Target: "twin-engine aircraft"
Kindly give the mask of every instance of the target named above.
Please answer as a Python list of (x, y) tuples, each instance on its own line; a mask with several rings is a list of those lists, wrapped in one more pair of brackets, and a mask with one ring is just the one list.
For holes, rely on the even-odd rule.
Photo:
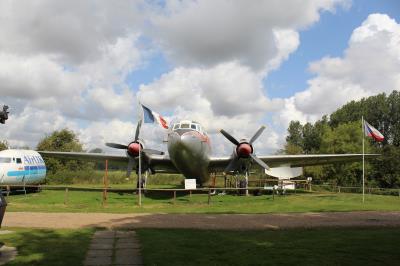
[[(41, 155), (45, 156), (72, 159), (80, 159), (100, 161), (108, 160), (112, 162), (128, 164), (127, 177), (133, 169), (138, 173), (140, 157), (141, 163), (141, 172), (160, 173), (175, 173), (182, 174), (186, 178), (195, 179), (200, 186), (209, 180), (212, 174), (221, 173), (234, 175), (241, 174), (246, 175), (257, 167), (261, 167), (270, 175), (279, 177), (283, 174), (290, 178), (302, 174), (298, 167), (317, 165), (358, 161), (362, 161), (362, 154), (327, 154), (305, 155), (255, 155), (253, 144), (266, 128), (262, 126), (249, 140), (245, 139), (238, 140), (223, 129), (219, 131), (234, 145), (233, 153), (229, 156), (219, 157), (211, 156), (211, 145), (209, 137), (202, 126), (198, 122), (185, 120), (175, 123), (169, 128), (167, 141), (168, 153), (146, 148), (139, 139), (140, 128), (143, 121), (139, 120), (134, 139), (127, 145), (112, 143), (106, 143), (107, 146), (127, 151), (125, 155), (100, 154), (96, 153), (61, 152), (38, 151)], [(365, 157), (373, 157), (377, 155), (369, 154)]]

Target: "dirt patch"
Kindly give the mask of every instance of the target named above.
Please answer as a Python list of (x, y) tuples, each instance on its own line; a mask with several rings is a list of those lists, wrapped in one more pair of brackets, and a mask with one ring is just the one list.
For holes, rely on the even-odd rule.
[(207, 229), (273, 229), (296, 228), (337, 227), (400, 227), (400, 212), (386, 212), (369, 211), (365, 212), (337, 212), (303, 213), (261, 214), (118, 214), (96, 213), (48, 213), (26, 212), (6, 212), (2, 226), (9, 227), (48, 228), (77, 228), (90, 227), (121, 228), (184, 228)]

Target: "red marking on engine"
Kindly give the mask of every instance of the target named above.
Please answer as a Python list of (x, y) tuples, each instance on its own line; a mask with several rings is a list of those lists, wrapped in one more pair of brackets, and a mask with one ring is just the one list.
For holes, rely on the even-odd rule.
[(252, 148), (250, 144), (246, 143), (242, 143), (238, 145), (237, 150), (237, 154), (241, 157), (249, 157), (249, 156), (252, 152)]
[(133, 156), (135, 157), (139, 155), (140, 145), (139, 143), (133, 142), (134, 143), (130, 143), (128, 147), (128, 153)]

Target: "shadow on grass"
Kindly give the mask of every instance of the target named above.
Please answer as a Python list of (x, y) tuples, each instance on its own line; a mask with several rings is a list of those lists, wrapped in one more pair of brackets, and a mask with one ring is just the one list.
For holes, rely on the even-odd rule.
[(400, 254), (394, 246), (400, 234), (400, 230), (396, 228), (384, 229), (304, 229), (249, 231), (219, 231), (213, 230), (167, 229), (142, 229), (136, 230), (142, 246), (143, 259), (146, 265), (364, 265), (398, 265)]
[(11, 234), (3, 235), (2, 238), (6, 245), (16, 247), (18, 251), (18, 255), (16, 259), (6, 264), (7, 266), (16, 265), (82, 265), (88, 246), (90, 242), (90, 238), (94, 231), (94, 229), (71, 230), (44, 230), (36, 229), (32, 230), (24, 229), (19, 229)]

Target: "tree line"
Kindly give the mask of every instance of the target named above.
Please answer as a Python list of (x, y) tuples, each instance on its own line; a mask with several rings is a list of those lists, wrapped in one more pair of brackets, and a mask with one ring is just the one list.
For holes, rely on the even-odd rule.
[[(382, 154), (376, 159), (372, 160), (366, 164), (366, 178), (368, 185), (390, 188), (400, 188), (400, 94), (397, 90), (388, 95), (384, 93), (354, 101), (349, 102), (328, 116), (324, 116), (314, 123), (302, 124), (298, 121), (291, 121), (287, 129), (288, 133), (283, 151), (287, 154), (312, 154), (349, 153), (362, 153), (362, 137), (363, 139), (361, 116), (385, 136), (384, 142), (377, 142), (370, 138), (365, 138), (365, 152)], [(305, 167), (305, 175), (313, 177), (315, 181), (336, 183), (338, 185), (360, 185), (362, 177), (362, 170), (361, 163), (352, 163), (309, 167)]]

